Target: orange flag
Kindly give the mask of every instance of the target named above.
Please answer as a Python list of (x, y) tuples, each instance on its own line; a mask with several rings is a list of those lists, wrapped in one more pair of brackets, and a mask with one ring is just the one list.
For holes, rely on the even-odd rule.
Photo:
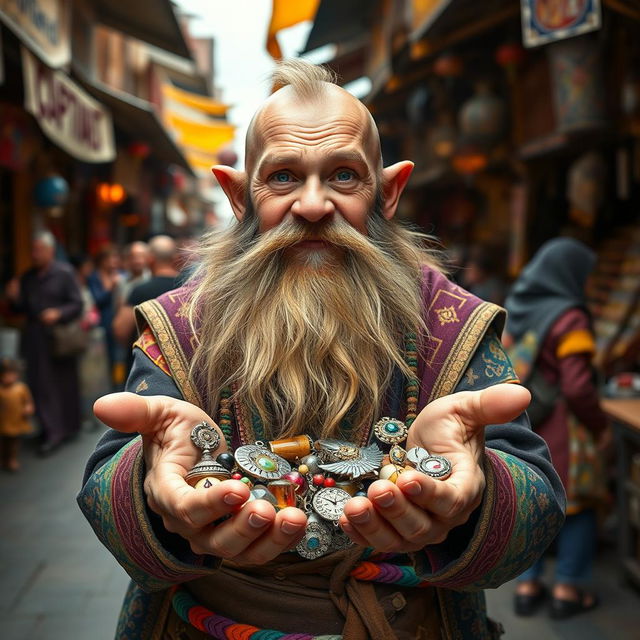
[(277, 33), (282, 30), (304, 21), (314, 19), (319, 4), (319, 0), (273, 0), (273, 4), (271, 20), (269, 26), (266, 46), (267, 50), (274, 59), (282, 59), (282, 53), (276, 37)]

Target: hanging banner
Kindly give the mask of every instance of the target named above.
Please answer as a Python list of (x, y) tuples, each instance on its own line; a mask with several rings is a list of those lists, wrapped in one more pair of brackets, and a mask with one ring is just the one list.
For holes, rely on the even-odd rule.
[(600, 0), (521, 0), (521, 8), (523, 39), (524, 46), (530, 48), (545, 44), (553, 41), (565, 39), (599, 29), (601, 25), (601, 9)]
[(71, 58), (70, 25), (70, 0), (0, 0), (0, 18), (18, 37), (48, 65), (53, 68), (58, 68), (70, 62)]
[(35, 117), (46, 136), (58, 146), (74, 157), (82, 161), (92, 163), (111, 162), (116, 156), (112, 120), (109, 112), (62, 72), (49, 69), (23, 46), (22, 54), (25, 100), (25, 109)]

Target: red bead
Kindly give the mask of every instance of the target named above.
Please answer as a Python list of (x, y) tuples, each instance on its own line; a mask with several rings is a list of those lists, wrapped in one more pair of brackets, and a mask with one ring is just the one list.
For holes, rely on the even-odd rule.
[(312, 480), (314, 486), (321, 486), (324, 484), (325, 478), (323, 474), (317, 474), (313, 475)]
[(331, 477), (327, 477), (324, 481), (324, 486), (327, 487), (332, 487), (336, 485), (336, 481), (335, 479)]
[(236, 472), (234, 473), (233, 473), (231, 477), (236, 480), (241, 480), (243, 476), (242, 475), (241, 473)]

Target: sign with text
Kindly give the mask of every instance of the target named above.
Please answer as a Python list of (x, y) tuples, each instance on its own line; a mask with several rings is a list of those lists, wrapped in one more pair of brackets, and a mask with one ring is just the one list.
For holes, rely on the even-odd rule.
[(111, 162), (115, 157), (115, 149), (112, 118), (108, 110), (90, 96), (65, 74), (48, 68), (24, 47), (22, 48), (25, 100), (25, 109), (34, 116), (47, 137), (72, 156), (84, 162), (95, 163)]
[(531, 48), (554, 41), (568, 38), (599, 29), (601, 25), (601, 11), (600, 0), (521, 0), (523, 41), (525, 46)]
[(70, 0), (0, 0), (0, 18), (17, 36), (23, 42), (51, 67), (58, 68), (70, 62), (71, 58), (70, 25)]

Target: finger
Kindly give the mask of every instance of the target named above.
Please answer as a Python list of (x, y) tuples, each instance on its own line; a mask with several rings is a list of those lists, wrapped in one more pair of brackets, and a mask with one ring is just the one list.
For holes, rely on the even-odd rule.
[(345, 505), (343, 517), (350, 526), (366, 541), (366, 545), (374, 548), (379, 551), (388, 552), (397, 551), (403, 549), (403, 539), (400, 534), (381, 517), (369, 499), (359, 496), (348, 501)]
[[(499, 384), (487, 388), (479, 392), (473, 392), (461, 393), (457, 401), (457, 407), (459, 414), (468, 425), (483, 427), (489, 424), (501, 424), (513, 419), (522, 413), (530, 403), (531, 396), (528, 390), (520, 385), (510, 384)], [(456, 393), (453, 397), (457, 397)]]
[(221, 558), (230, 559), (240, 555), (272, 526), (276, 518), (275, 508), (265, 500), (255, 500), (246, 504), (231, 518), (218, 525), (211, 531), (206, 531), (203, 536), (197, 536), (192, 542), (192, 549), (200, 548), (199, 553), (209, 553)]
[(429, 512), (441, 520), (456, 525), (465, 523), (471, 513), (480, 503), (485, 484), (484, 477), (480, 474), (461, 472), (444, 481), (434, 479), (417, 472), (405, 472), (398, 478), (396, 486), (400, 492), (419, 508)]
[(273, 525), (251, 545), (242, 552), (241, 556), (235, 560), (249, 564), (263, 564), (272, 560), (282, 553), (294, 547), (304, 535), (306, 522), (306, 516), (300, 509), (289, 507), (277, 512)]
[(176, 533), (193, 532), (236, 510), (249, 499), (249, 490), (244, 483), (234, 480), (228, 480), (207, 489), (195, 489), (185, 483), (176, 466), (176, 471), (172, 472), (163, 469), (163, 473), (150, 475), (145, 482), (145, 489), (150, 507), (163, 518), (167, 517), (171, 527), (181, 530)]

